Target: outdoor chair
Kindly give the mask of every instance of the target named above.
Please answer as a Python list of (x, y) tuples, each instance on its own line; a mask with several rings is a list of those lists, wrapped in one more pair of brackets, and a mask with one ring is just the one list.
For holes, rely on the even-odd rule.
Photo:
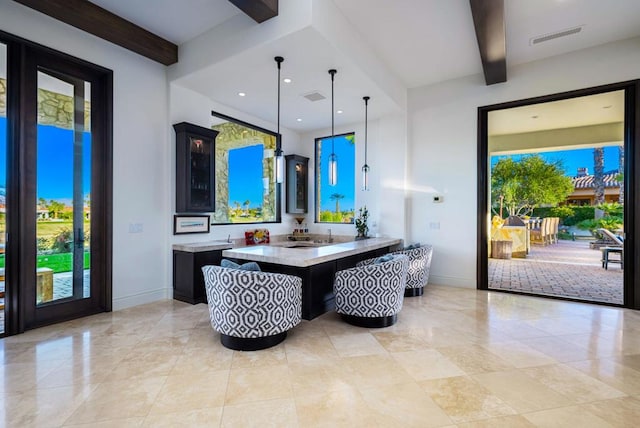
[[(610, 244), (601, 248), (602, 256), (602, 267), (607, 271), (609, 263), (617, 263), (621, 265), (621, 269), (623, 269), (624, 257), (624, 241), (619, 237), (607, 229), (601, 228), (596, 230), (605, 240), (610, 242)], [(610, 254), (616, 254), (619, 258), (610, 258)]]
[(550, 230), (550, 226), (551, 218), (546, 217), (542, 219), (539, 228), (535, 228), (531, 230), (530, 234), (532, 243), (538, 243), (543, 245), (547, 245), (550, 241), (549, 242)]

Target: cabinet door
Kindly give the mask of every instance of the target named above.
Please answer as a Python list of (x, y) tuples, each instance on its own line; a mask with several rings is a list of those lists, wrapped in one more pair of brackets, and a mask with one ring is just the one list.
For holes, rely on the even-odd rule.
[(176, 136), (176, 211), (180, 213), (201, 212), (213, 212), (215, 208), (215, 138), (219, 132), (213, 130), (186, 123), (175, 124)]
[(286, 212), (296, 214), (307, 213), (308, 201), (308, 158), (296, 155), (286, 155), (286, 169), (287, 173), (286, 186)]

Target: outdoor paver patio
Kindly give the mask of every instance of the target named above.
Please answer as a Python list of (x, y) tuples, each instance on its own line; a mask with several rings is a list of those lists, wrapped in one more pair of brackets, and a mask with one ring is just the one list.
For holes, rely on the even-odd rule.
[(610, 264), (608, 270), (603, 269), (601, 263), (601, 251), (589, 248), (589, 241), (560, 241), (556, 244), (545, 246), (533, 245), (526, 259), (489, 259), (489, 289), (517, 291), (535, 294), (564, 297), (615, 304), (623, 304), (623, 271), (619, 265)]

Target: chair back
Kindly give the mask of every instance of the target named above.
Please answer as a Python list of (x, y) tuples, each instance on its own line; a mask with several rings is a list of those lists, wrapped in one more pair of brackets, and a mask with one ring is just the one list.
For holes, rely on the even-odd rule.
[(604, 237), (614, 242), (613, 246), (616, 246), (623, 247), (625, 242), (616, 235), (607, 229), (601, 228), (596, 230)]

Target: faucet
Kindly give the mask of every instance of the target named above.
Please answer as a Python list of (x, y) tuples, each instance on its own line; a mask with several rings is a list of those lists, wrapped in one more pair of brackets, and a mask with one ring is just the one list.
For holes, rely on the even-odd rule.
[(332, 233), (330, 227), (328, 230), (329, 235), (328, 242), (331, 243), (333, 242)]
[(230, 236), (230, 234), (229, 234), (227, 239), (227, 243), (231, 243)]

